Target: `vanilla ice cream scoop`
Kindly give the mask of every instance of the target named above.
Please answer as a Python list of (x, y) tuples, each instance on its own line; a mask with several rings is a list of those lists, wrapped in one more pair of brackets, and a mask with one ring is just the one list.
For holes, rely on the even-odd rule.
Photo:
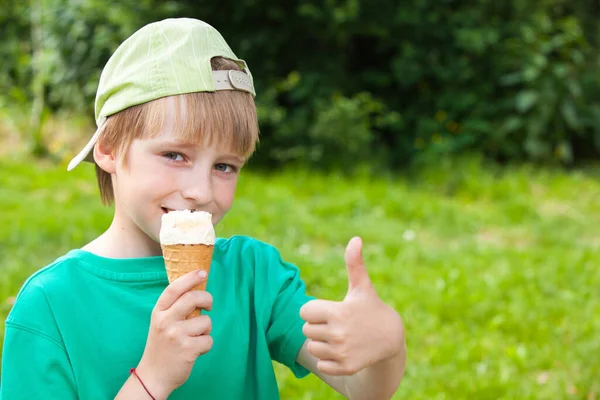
[(212, 221), (212, 216), (209, 212), (199, 211), (193, 212), (189, 210), (181, 210), (179, 211), (170, 211), (162, 216), (162, 223), (160, 231), (160, 242), (162, 246), (179, 244), (188, 245), (195, 245), (199, 244), (210, 245), (214, 245), (215, 241), (215, 233)]

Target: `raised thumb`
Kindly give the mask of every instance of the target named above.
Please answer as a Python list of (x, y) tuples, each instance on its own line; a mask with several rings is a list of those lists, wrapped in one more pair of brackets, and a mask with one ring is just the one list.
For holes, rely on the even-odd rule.
[(353, 237), (348, 244), (345, 253), (345, 261), (347, 268), (349, 284), (348, 292), (360, 288), (370, 288), (372, 287), (370, 279), (366, 269), (362, 254), (363, 243), (361, 237)]

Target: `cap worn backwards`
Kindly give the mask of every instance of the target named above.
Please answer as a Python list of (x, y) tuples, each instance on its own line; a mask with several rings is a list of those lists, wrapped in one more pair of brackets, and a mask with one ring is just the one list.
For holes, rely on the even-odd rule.
[[(101, 75), (95, 101), (95, 118), (98, 129), (86, 146), (67, 166), (70, 171), (83, 161), (93, 161), (91, 152), (99, 137), (100, 130), (106, 118), (127, 108), (167, 96), (197, 92), (214, 92), (220, 90), (239, 90), (255, 94), (252, 76), (245, 62), (237, 58), (220, 33), (210, 25), (200, 20), (185, 18), (164, 20), (146, 25), (137, 31), (120, 45), (108, 61)], [(212, 71), (211, 59), (218, 56), (227, 58), (236, 62), (244, 72), (232, 70)]]

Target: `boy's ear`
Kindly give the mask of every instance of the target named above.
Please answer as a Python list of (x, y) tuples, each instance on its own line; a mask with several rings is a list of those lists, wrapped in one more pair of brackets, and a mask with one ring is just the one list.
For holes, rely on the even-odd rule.
[(94, 160), (99, 167), (107, 173), (111, 174), (116, 172), (116, 163), (115, 156), (114, 152), (101, 142), (99, 140), (94, 147), (93, 152), (93, 156)]

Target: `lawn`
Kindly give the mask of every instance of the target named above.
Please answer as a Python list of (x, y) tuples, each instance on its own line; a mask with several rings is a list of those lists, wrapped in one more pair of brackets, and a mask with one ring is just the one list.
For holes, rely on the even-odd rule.
[[(593, 169), (567, 172), (529, 167), (483, 167), (476, 157), (459, 161), (447, 162), (407, 175), (372, 180), (367, 177), (348, 179), (336, 174), (320, 175), (297, 170), (271, 174), (243, 172), (234, 209), (217, 228), (219, 235), (246, 234), (276, 245), (286, 259), (299, 265), (311, 295), (341, 301), (347, 289), (347, 276), (343, 260), (344, 246), (353, 234), (364, 237), (366, 265), (381, 297), (403, 314), (408, 340), (408, 367), (397, 399), (600, 399), (600, 184)], [(90, 165), (66, 174), (64, 164), (11, 160), (6, 158), (0, 160), (0, 316), (4, 321), (12, 300), (27, 276), (73, 247), (79, 247), (102, 232), (110, 222), (111, 210), (101, 206)], [(276, 366), (283, 398), (306, 399), (341, 399), (314, 376), (298, 381), (280, 366)]]

